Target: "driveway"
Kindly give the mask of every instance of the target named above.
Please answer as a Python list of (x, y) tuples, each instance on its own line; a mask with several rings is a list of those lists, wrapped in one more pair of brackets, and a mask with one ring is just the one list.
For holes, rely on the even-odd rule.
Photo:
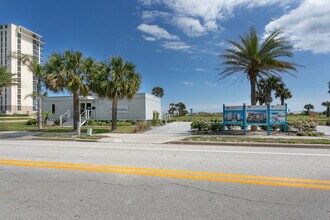
[(147, 131), (147, 132), (135, 134), (113, 134), (115, 133), (108, 134), (109, 138), (104, 138), (99, 141), (102, 142), (112, 142), (135, 143), (164, 143), (172, 141), (181, 140), (182, 138), (190, 136), (190, 122), (174, 122), (158, 127), (153, 127), (152, 130)]

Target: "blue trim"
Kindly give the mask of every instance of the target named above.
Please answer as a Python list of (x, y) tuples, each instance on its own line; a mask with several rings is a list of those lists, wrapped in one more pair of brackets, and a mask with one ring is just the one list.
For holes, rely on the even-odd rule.
[(226, 111), (225, 108), (225, 104), (223, 104), (223, 119), (222, 121), (223, 125), (222, 123), (223, 131), (224, 133), (225, 131), (225, 115)]
[(267, 134), (269, 137), (270, 133), (270, 104), (267, 104)]
[(246, 136), (246, 105), (244, 102), (243, 107), (243, 122), (244, 136)]
[(287, 127), (287, 104), (285, 104), (285, 119), (284, 128), (284, 132), (286, 135)]

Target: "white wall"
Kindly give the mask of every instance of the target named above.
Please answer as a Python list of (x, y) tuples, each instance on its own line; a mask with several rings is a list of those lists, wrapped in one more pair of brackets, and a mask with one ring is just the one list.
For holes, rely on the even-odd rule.
[[(118, 120), (151, 120), (153, 117), (153, 111), (157, 111), (161, 114), (161, 100), (153, 95), (144, 93), (139, 93), (131, 100), (126, 99), (118, 101)], [(51, 117), (52, 119), (59, 118), (60, 115), (64, 114), (67, 110), (71, 110), (73, 112), (72, 96), (63, 96), (59, 97), (50, 97), (44, 98), (42, 103), (43, 111), (52, 112), (52, 104), (55, 104), (55, 114)], [(111, 120), (112, 116), (111, 108), (112, 106), (112, 101), (105, 99), (100, 99), (96, 97), (90, 98), (80, 97), (80, 103), (91, 103), (91, 107), (95, 109), (95, 120)]]

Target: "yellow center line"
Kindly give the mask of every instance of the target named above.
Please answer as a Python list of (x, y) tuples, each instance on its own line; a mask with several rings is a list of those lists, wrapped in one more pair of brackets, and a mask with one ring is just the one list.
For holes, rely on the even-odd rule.
[(0, 159), (0, 165), (7, 166), (33, 167), (42, 168), (83, 171), (128, 174), (172, 178), (185, 179), (189, 179), (210, 181), (227, 182), (258, 185), (277, 186), (287, 187), (306, 188), (326, 190), (330, 190), (330, 180), (319, 180), (296, 178), (270, 177), (271, 176), (260, 176), (237, 174), (218, 173), (210, 172), (203, 172), (179, 170), (170, 170), (150, 168), (144, 168), (120, 166), (110, 166), (90, 164), (78, 164), (58, 162), (35, 161), (25, 160), (18, 160)]

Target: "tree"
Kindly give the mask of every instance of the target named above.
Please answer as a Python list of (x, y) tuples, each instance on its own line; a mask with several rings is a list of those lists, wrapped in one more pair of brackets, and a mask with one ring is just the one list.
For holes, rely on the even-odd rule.
[(152, 94), (156, 96), (157, 97), (162, 98), (164, 96), (164, 92), (163, 88), (159, 87), (154, 87), (152, 90)]
[(175, 104), (175, 106), (177, 109), (179, 113), (179, 116), (184, 116), (184, 111), (185, 113), (186, 108), (185, 104), (182, 102), (178, 102), (180, 103)]
[(45, 65), (46, 73), (46, 87), (55, 92), (66, 90), (73, 95), (73, 118), (74, 130), (78, 129), (77, 128), (77, 124), (79, 120), (79, 95), (85, 96), (89, 94), (89, 87), (87, 79), (91, 72), (94, 63), (93, 59), (89, 58), (85, 58), (81, 52), (77, 51), (66, 50), (64, 53), (54, 53), (49, 56), (48, 60)]
[(306, 104), (304, 107), (305, 110), (306, 108), (306, 115), (309, 115), (310, 114), (310, 110), (315, 108), (314, 107), (312, 104)]
[(135, 65), (129, 62), (125, 61), (120, 56), (111, 58), (110, 61), (105, 61), (98, 63), (97, 67), (94, 72), (91, 78), (91, 87), (92, 91), (96, 93), (99, 97), (108, 99), (112, 100), (112, 130), (117, 130), (117, 105), (118, 101), (125, 98), (132, 99), (139, 89), (141, 84), (141, 76), (138, 72), (137, 74)]
[(262, 43), (260, 41), (254, 26), (250, 26), (250, 33), (246, 33), (242, 36), (239, 36), (241, 42), (236, 42), (228, 39), (230, 45), (220, 57), (224, 59), (222, 63), (224, 69), (219, 74), (220, 80), (236, 73), (243, 73), (250, 83), (251, 95), (251, 105), (256, 105), (257, 98), (256, 97), (256, 87), (257, 79), (263, 76), (269, 77), (272, 76), (279, 76), (286, 73), (292, 75), (291, 71), (296, 71), (297, 64), (280, 60), (279, 57), (293, 57), (293, 52), (292, 54), (293, 47), (290, 43), (287, 38), (281, 36), (282, 32), (281, 29), (277, 29), (271, 33)]
[(284, 105), (285, 104), (285, 100), (290, 99), (288, 98), (292, 98), (292, 95), (289, 89), (287, 88), (286, 87), (284, 83), (283, 83), (276, 89), (275, 96), (276, 98), (280, 98), (281, 102), (281, 105)]
[(174, 112), (175, 111), (176, 111), (175, 103), (170, 103), (169, 106), (168, 112), (169, 114), (173, 114)]
[(280, 86), (282, 82), (281, 79), (275, 76), (271, 76), (266, 79), (265, 78), (261, 78), (258, 83), (258, 87), (259, 87), (263, 90), (265, 98), (265, 102), (266, 104), (270, 104), (271, 103), (273, 99), (272, 98), (272, 91), (276, 90)]
[(40, 63), (39, 59), (31, 55), (27, 54), (18, 54), (13, 56), (21, 60), (22, 64), (28, 67), (28, 68), (33, 74), (37, 82), (36, 86), (36, 90), (35, 94), (31, 94), (27, 96), (38, 99), (37, 100), (37, 122), (38, 130), (42, 130), (42, 96), (43, 98), (42, 90), (42, 86), (44, 82), (45, 78), (44, 68), (43, 67)]
[(3, 88), (8, 87), (13, 85), (17, 85), (17, 79), (13, 77), (16, 75), (9, 72), (8, 72), (5, 66), (0, 66), (0, 95), (2, 95)]
[(328, 93), (330, 93), (330, 80), (328, 83)]
[(322, 106), (326, 107), (327, 108), (326, 113), (327, 111), (327, 117), (330, 117), (330, 101), (324, 101), (326, 102), (322, 102)]

